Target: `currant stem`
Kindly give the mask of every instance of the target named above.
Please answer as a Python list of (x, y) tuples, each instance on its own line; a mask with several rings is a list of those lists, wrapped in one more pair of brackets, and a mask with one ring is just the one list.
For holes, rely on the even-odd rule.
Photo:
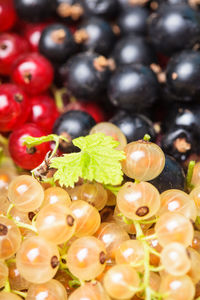
[(67, 92), (66, 88), (61, 89), (57, 89), (54, 87), (52, 88), (55, 99), (56, 105), (59, 112), (62, 112), (64, 107), (63, 98), (62, 96), (67, 93)]
[(7, 144), (8, 146), (8, 139), (7, 139), (2, 135), (0, 133), (0, 142), (1, 144), (6, 146)]
[(194, 169), (195, 165), (195, 161), (190, 161), (188, 167), (188, 169), (186, 177), (186, 188), (190, 190), (190, 189), (194, 188), (193, 187), (191, 183)]
[(11, 211), (14, 206), (14, 205), (15, 204), (11, 203), (8, 208), (7, 213), (7, 215), (5, 215), (9, 218), (13, 218), (12, 217), (10, 214)]
[(38, 233), (36, 228), (32, 225), (27, 224), (17, 221), (13, 219), (13, 220), (18, 227), (27, 229), (32, 231), (36, 233)]
[(11, 292), (11, 289), (9, 279), (7, 279), (5, 284), (4, 289), (3, 291), (6, 292)]
[(155, 239), (157, 238), (157, 235), (155, 234), (151, 234), (153, 235), (143, 236), (139, 238), (144, 241)]
[(149, 142), (151, 138), (152, 137), (148, 134), (144, 134), (146, 135), (143, 137), (143, 140)]
[(24, 298), (28, 297), (27, 296), (27, 294), (28, 293), (19, 291), (15, 290), (12, 290), (12, 293), (14, 293)]

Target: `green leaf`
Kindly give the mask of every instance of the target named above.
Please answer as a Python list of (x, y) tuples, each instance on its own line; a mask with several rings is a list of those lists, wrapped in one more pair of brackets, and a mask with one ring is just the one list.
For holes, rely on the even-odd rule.
[(65, 185), (67, 187), (73, 187), (76, 182), (81, 178), (91, 181), (95, 180), (96, 181), (105, 184), (119, 185), (122, 181), (123, 177), (122, 176), (123, 174), (121, 169), (121, 165), (120, 161), (125, 158), (124, 152), (114, 149), (120, 144), (110, 136), (106, 136), (102, 133), (96, 133), (96, 134), (85, 136), (87, 137), (80, 137), (72, 141), (75, 146), (81, 149), (80, 153), (75, 153), (67, 154), (61, 157), (53, 158), (50, 165), (51, 168), (56, 168), (57, 170), (54, 176), (54, 180), (58, 180), (61, 186)]
[(29, 148), (39, 145), (43, 143), (52, 141), (57, 142), (61, 139), (67, 142), (69, 141), (65, 138), (66, 137), (55, 135), (56, 134), (51, 134), (49, 135), (40, 137), (36, 137), (28, 136), (24, 138), (24, 145), (25, 145)]

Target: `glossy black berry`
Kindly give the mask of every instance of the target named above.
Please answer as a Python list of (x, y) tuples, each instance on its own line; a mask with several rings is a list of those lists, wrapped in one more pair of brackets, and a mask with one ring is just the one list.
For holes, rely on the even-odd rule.
[(137, 114), (131, 113), (124, 111), (118, 111), (112, 118), (110, 121), (120, 128), (120, 129), (124, 134), (126, 136), (127, 140), (128, 143), (142, 139), (146, 135), (144, 134), (149, 134), (151, 137), (151, 141), (155, 141), (156, 135), (156, 133), (154, 129), (153, 124), (150, 119), (149, 119), (145, 116), (141, 114)]
[(77, 50), (77, 46), (71, 33), (67, 27), (65, 25), (61, 24), (54, 24), (47, 26), (42, 33), (39, 44), (39, 49), (40, 53), (44, 55), (47, 58), (54, 63), (64, 63), (67, 59), (69, 57)]
[(151, 106), (155, 101), (158, 95), (159, 86), (155, 75), (151, 69), (146, 66), (140, 65), (127, 65), (121, 67), (117, 69), (113, 75), (111, 76), (110, 81), (108, 87), (108, 94), (111, 101), (113, 105), (117, 106), (123, 109), (130, 109), (134, 111), (140, 111)]
[(52, 0), (54, 12), (58, 15), (57, 16), (64, 20), (68, 22), (71, 22), (80, 20), (84, 12), (84, 11), (81, 4), (80, 5), (80, 1), (76, 0)]
[(112, 56), (118, 66), (136, 63), (140, 63), (142, 64), (149, 65), (152, 63), (156, 63), (157, 61), (156, 56), (154, 50), (150, 44), (146, 39), (146, 38), (134, 35), (130, 35), (128, 36), (122, 37), (116, 44), (113, 51)]
[(200, 40), (200, 17), (198, 12), (194, 10), (188, 5), (161, 5), (159, 9), (155, 13), (151, 15), (149, 27), (149, 32), (151, 40), (155, 47), (157, 51), (169, 56), (174, 53), (181, 50), (191, 48)]
[(88, 15), (97, 16), (110, 19), (111, 18), (115, 17), (117, 12), (118, 12), (118, 4), (116, 0), (82, 0), (81, 3), (85, 11), (85, 14)]
[(170, 91), (177, 96), (182, 97), (183, 100), (194, 100), (194, 98), (198, 98), (199, 100), (200, 92), (200, 53), (192, 50), (186, 50), (173, 56), (170, 60), (167, 66), (167, 85)]
[(60, 144), (60, 147), (63, 152), (70, 152), (74, 150), (74, 148), (72, 145), (71, 140), (80, 136), (84, 136), (88, 135), (90, 130), (96, 123), (94, 119), (88, 113), (81, 111), (76, 110), (72, 110), (61, 115), (56, 121), (53, 128), (53, 133), (65, 136), (69, 141), (69, 143), (64, 142)]
[(115, 43), (116, 37), (114, 33), (110, 24), (106, 21), (101, 18), (97, 17), (92, 17), (90, 18), (85, 20), (84, 22), (79, 28), (76, 32), (75, 35), (76, 42), (79, 43), (84, 51), (91, 50), (98, 53), (106, 56), (109, 54)]
[(24, 0), (13, 0), (18, 16), (22, 19), (32, 22), (40, 22), (51, 16), (52, 11), (52, 0), (28, 0), (30, 1)]
[(63, 73), (62, 71), (64, 85), (72, 92), (74, 96), (82, 100), (86, 100), (90, 99), (96, 101), (97, 98), (101, 97), (101, 93), (105, 91), (110, 74), (109, 63), (106, 58), (97, 54), (93, 53), (85, 52), (87, 53), (81, 53), (70, 58), (65, 66), (63, 66)]
[(146, 34), (147, 30), (147, 21), (149, 14), (148, 10), (146, 8), (138, 6), (134, 6), (136, 7), (131, 7), (131, 8), (121, 12), (116, 22), (117, 25), (121, 34), (121, 35), (126, 34), (131, 34), (131, 33), (135, 34), (139, 34), (143, 35)]
[(181, 127), (193, 132), (196, 135), (197, 139), (200, 135), (200, 108), (199, 104), (193, 103), (189, 104), (185, 104), (173, 105), (167, 114), (166, 118), (164, 119), (163, 126), (165, 130), (170, 127)]
[(193, 133), (183, 128), (177, 127), (173, 128), (170, 128), (165, 134), (162, 138), (161, 145), (164, 152), (174, 157), (174, 158), (180, 162), (184, 162), (188, 157), (191, 153), (196, 153), (197, 149), (196, 141), (195, 137)]
[(165, 155), (165, 166), (161, 174), (153, 180), (149, 182), (154, 185), (159, 191), (161, 193), (169, 189), (175, 189), (184, 190), (185, 180), (185, 174), (183, 169), (179, 163), (172, 157), (168, 155)]

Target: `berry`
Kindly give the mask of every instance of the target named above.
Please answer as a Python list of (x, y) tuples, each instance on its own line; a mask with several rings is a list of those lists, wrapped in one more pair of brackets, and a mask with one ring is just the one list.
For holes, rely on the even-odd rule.
[(31, 95), (35, 95), (40, 93), (48, 89), (52, 82), (53, 78), (53, 69), (51, 65), (47, 59), (41, 55), (40, 55), (36, 53), (29, 53), (31, 54), (27, 54), (20, 56), (16, 63), (14, 64), (12, 74), (12, 80), (17, 84), (23, 88), (27, 93)]
[(59, 187), (50, 187), (44, 191), (44, 200), (42, 204), (42, 208), (43, 207), (50, 204), (61, 204), (69, 207), (71, 203), (71, 200), (69, 194), (63, 189)]
[(0, 288), (3, 288), (5, 285), (6, 281), (8, 277), (8, 268), (6, 264), (5, 265), (4, 261), (0, 261)]
[(159, 176), (149, 182), (152, 184), (157, 188), (160, 193), (164, 192), (165, 190), (174, 189), (184, 190), (185, 182), (185, 175), (184, 171), (179, 163), (172, 157), (168, 155), (165, 155), (165, 165), (163, 170)]
[(173, 56), (170, 60), (167, 66), (167, 85), (172, 94), (180, 98), (180, 101), (189, 101), (193, 100), (197, 98), (198, 99), (200, 95), (200, 88), (199, 84), (200, 76), (199, 70), (200, 66), (200, 53), (192, 50), (185, 50)]
[(115, 125), (111, 123), (107, 122), (101, 122), (103, 123), (99, 123), (92, 128), (89, 134), (100, 133), (98, 132), (103, 133), (108, 136), (110, 136), (120, 144), (116, 147), (116, 149), (121, 150), (123, 150), (127, 144), (127, 141), (125, 136), (121, 130)]
[(177, 160), (180, 162), (184, 162), (189, 156), (191, 153), (195, 153), (197, 150), (196, 140), (195, 139), (193, 133), (183, 128), (182, 128), (177, 127), (169, 129), (162, 138), (161, 145), (164, 152), (172, 156)]
[(110, 297), (117, 299), (128, 299), (134, 296), (135, 293), (140, 283), (140, 279), (138, 274), (135, 269), (128, 265), (123, 264), (119, 264), (114, 266), (106, 272), (104, 279), (104, 287)]
[(146, 116), (140, 114), (136, 114), (121, 110), (119, 110), (110, 120), (110, 122), (114, 123), (124, 134), (126, 136), (127, 140), (128, 143), (142, 139), (145, 135), (146, 134), (150, 135), (151, 139), (151, 141), (155, 141), (156, 135), (156, 133), (154, 129), (153, 124)]
[(121, 35), (132, 34), (145, 35), (147, 32), (147, 21), (149, 14), (148, 10), (147, 9), (143, 7), (136, 6), (134, 7), (130, 7), (130, 8), (123, 11), (122, 11), (117, 19), (116, 24), (118, 25), (119, 29)]
[(144, 181), (148, 181), (153, 179), (157, 177), (161, 173), (164, 168), (165, 164), (165, 157), (163, 152), (159, 146), (153, 143), (147, 142), (140, 140), (141, 141), (132, 142), (127, 145), (124, 150), (126, 157), (126, 159), (122, 161), (122, 169), (125, 174), (129, 177), (136, 180)]
[(57, 245), (60, 244), (67, 242), (75, 233), (76, 229), (76, 225), (77, 225), (75, 216), (73, 214), (71, 209), (65, 205), (56, 203), (57, 204), (53, 204), (47, 205), (42, 208), (38, 214), (36, 222), (36, 227), (39, 234), (39, 236), (43, 237), (46, 240), (52, 243)]
[(95, 101), (101, 94), (105, 91), (107, 82), (109, 78), (110, 73), (109, 68), (109, 61), (104, 57), (94, 53), (86, 52), (87, 53), (82, 53), (75, 55), (69, 59), (65, 67), (65, 72), (63, 80), (66, 87), (72, 92), (74, 96), (80, 99), (87, 100), (91, 99)]
[(0, 3), (0, 32), (6, 31), (12, 28), (16, 21), (17, 16), (13, 5), (14, 0), (1, 0)]
[(37, 125), (29, 123), (26, 124), (21, 126), (17, 129), (10, 135), (9, 142), (9, 151), (12, 158), (16, 164), (25, 169), (30, 170), (36, 167), (40, 164), (41, 164), (45, 157), (49, 149), (49, 147), (48, 143), (45, 143), (35, 147), (33, 147), (29, 149), (23, 144), (24, 142), (23, 138), (30, 136), (37, 137), (44, 136), (45, 134)]
[[(134, 183), (130, 182), (126, 182), (119, 191), (117, 195), (117, 205), (121, 213), (123, 213), (127, 218), (135, 220), (141, 220), (148, 219), (155, 215), (159, 209), (160, 205), (160, 197), (159, 193), (156, 188), (152, 185), (146, 182)], [(134, 199), (131, 202), (130, 199)]]
[(29, 44), (31, 51), (36, 52), (38, 52), (39, 41), (42, 33), (44, 29), (48, 26), (48, 23), (38, 23), (34, 24), (28, 24), (28, 26), (26, 26), (23, 32), (23, 36), (25, 37)]
[(138, 111), (151, 106), (155, 101), (158, 95), (158, 90), (159, 86), (155, 74), (147, 66), (139, 65), (128, 65), (126, 66), (122, 66), (117, 69), (111, 77), (108, 86), (108, 94), (111, 101), (113, 105), (118, 106), (123, 109), (133, 109)]
[(44, 193), (43, 189), (38, 181), (34, 178), (28, 175), (20, 175), (22, 176), (18, 176), (12, 180), (9, 186), (8, 191), (8, 197), (9, 199), (20, 212), (27, 212), (33, 211), (39, 208), (41, 205), (44, 199)]
[(68, 28), (64, 25), (62, 24), (56, 23), (48, 26), (44, 29), (41, 35), (39, 43), (39, 50), (42, 55), (43, 55), (52, 62), (55, 63), (63, 63), (72, 55), (76, 52), (77, 48), (73, 37), (71, 33)]
[(93, 118), (97, 123), (102, 122), (105, 120), (105, 116), (104, 112), (102, 108), (99, 104), (94, 102), (95, 101), (76, 101), (68, 104), (64, 107), (64, 111), (66, 112), (72, 110), (77, 110), (84, 111), (91, 115)]
[(15, 8), (17, 13), (20, 18), (30, 22), (40, 22), (51, 16), (52, 10), (52, 1), (50, 0), (32, 0), (28, 1), (24, 0), (14, 0)]
[(39, 127), (46, 133), (49, 134), (52, 132), (53, 125), (58, 117), (59, 115), (57, 108), (55, 104), (54, 99), (47, 94), (41, 94), (43, 95), (38, 95), (30, 99), (31, 111), (29, 118), (29, 122), (36, 124)]
[(102, 19), (97, 17), (91, 17), (83, 22), (79, 28), (75, 33), (75, 39), (78, 44), (79, 42), (81, 46), (84, 51), (90, 50), (103, 55), (107, 56), (110, 52), (116, 39), (115, 35), (109, 23)]
[(193, 10), (190, 6), (182, 4), (178, 5), (162, 5), (156, 13), (152, 15), (151, 20), (149, 27), (149, 31), (152, 43), (153, 43), (157, 51), (169, 56), (174, 53), (178, 51), (182, 50), (186, 48), (191, 48), (199, 41), (200, 27), (200, 21), (199, 16), (197, 11)]
[(10, 75), (15, 61), (17, 60), (20, 55), (29, 51), (29, 46), (27, 41), (22, 37), (16, 34), (12, 33), (1, 33), (0, 36), (0, 74), (5, 75)]
[(61, 143), (60, 147), (62, 151), (70, 151), (74, 148), (71, 144), (71, 140), (80, 136), (86, 136), (89, 132), (91, 128), (95, 125), (95, 121), (94, 120), (90, 115), (85, 112), (81, 111), (72, 111), (74, 110), (67, 112), (60, 116), (56, 121), (53, 128), (53, 132), (58, 135), (63, 135), (67, 137), (69, 141), (69, 143)]
[(52, 279), (55, 275), (58, 269), (59, 265), (59, 253), (58, 249), (55, 245), (51, 243), (39, 236), (31, 236), (33, 237), (26, 238), (21, 245), (21, 246), (17, 253), (16, 260), (17, 268), (22, 276), (28, 281), (32, 283), (36, 283), (38, 284), (47, 282)]
[(0, 216), (0, 237), (1, 235), (0, 244), (0, 259), (3, 260), (7, 259), (13, 256), (18, 250), (20, 246), (21, 242), (21, 236), (20, 231), (16, 224), (11, 220), (4, 216)]
[(118, 67), (119, 66), (124, 65), (134, 64), (141, 63), (139, 64), (149, 65), (157, 62), (157, 59), (154, 50), (149, 42), (144, 37), (140, 36), (132, 35), (127, 35), (129, 36), (125, 36), (118, 40), (116, 44), (112, 53), (112, 57), (115, 61)]
[(67, 255), (67, 264), (70, 271), (73, 275), (82, 280), (91, 280), (93, 279), (102, 273), (105, 267), (106, 255), (106, 251), (103, 243), (96, 238), (92, 236), (85, 236), (74, 241), (69, 248)]
[(84, 9), (86, 15), (104, 17), (102, 18), (109, 19), (115, 17), (117, 12), (118, 12), (118, 4), (116, 0), (93, 0), (95, 1), (88, 0), (84, 0), (81, 2)]
[(27, 119), (30, 111), (29, 100), (27, 96), (24, 92), (19, 86), (12, 84), (1, 84), (0, 87), (0, 103), (1, 101), (0, 108), (0, 131), (5, 132), (11, 131), (15, 129), (25, 122)]
[(27, 293), (26, 300), (34, 300), (38, 299), (41, 295), (47, 295), (47, 297), (45, 296), (48, 300), (48, 298), (52, 300), (67, 300), (67, 293), (64, 287), (58, 280), (52, 279), (51, 280), (45, 283), (41, 284), (32, 284), (29, 288)]

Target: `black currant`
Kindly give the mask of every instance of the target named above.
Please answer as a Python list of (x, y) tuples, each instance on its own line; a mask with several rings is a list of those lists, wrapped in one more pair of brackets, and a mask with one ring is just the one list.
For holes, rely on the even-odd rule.
[(183, 169), (179, 163), (172, 157), (168, 155), (165, 155), (165, 166), (162, 172), (159, 176), (149, 182), (152, 184), (158, 189), (160, 193), (164, 192), (166, 190), (171, 189), (175, 189), (184, 190), (185, 180), (185, 174)]
[(116, 0), (82, 0), (81, 2), (85, 11), (85, 14), (88, 15), (97, 16), (102, 17), (108, 19), (115, 17), (118, 11), (118, 4)]
[(174, 127), (169, 129), (162, 138), (161, 145), (164, 152), (172, 156), (177, 160), (180, 162), (184, 162), (188, 157), (191, 153), (196, 153), (197, 149), (197, 146), (195, 137), (194, 133), (191, 132), (183, 128), (178, 127)]
[(52, 0), (28, 0), (30, 1), (24, 0), (14, 0), (14, 3), (17, 13), (21, 19), (23, 19), (30, 22), (40, 22), (51, 16), (52, 10)]
[(112, 56), (118, 66), (136, 63), (140, 63), (142, 64), (149, 65), (152, 63), (156, 63), (157, 59), (154, 50), (149, 43), (146, 38), (138, 36), (132, 35), (127, 35), (129, 36), (122, 37), (116, 44), (113, 51)]
[(54, 10), (58, 16), (68, 22), (77, 21), (81, 18), (84, 12), (84, 11), (80, 2), (81, 1), (75, 0), (52, 0)]
[(126, 136), (127, 140), (128, 143), (134, 141), (136, 141), (142, 139), (146, 135), (144, 134), (149, 134), (151, 137), (151, 141), (155, 141), (156, 135), (156, 133), (154, 129), (153, 124), (150, 119), (149, 119), (145, 116), (141, 114), (137, 114), (131, 113), (124, 111), (120, 110), (122, 111), (119, 111), (114, 115), (110, 121), (120, 128), (120, 129), (124, 134)]
[(108, 87), (108, 94), (111, 101), (113, 105), (117, 106), (123, 109), (130, 109), (134, 111), (140, 111), (151, 106), (155, 101), (158, 96), (159, 86), (157, 79), (155, 75), (151, 69), (146, 66), (142, 65), (126, 65), (118, 68), (111, 77)]
[(74, 54), (77, 49), (77, 46), (71, 33), (67, 27), (65, 25), (61, 24), (54, 24), (47, 26), (42, 33), (39, 43), (39, 49), (40, 53), (44, 55), (47, 58), (54, 63), (64, 63), (67, 59), (69, 57), (73, 54)]
[(143, 35), (147, 33), (147, 20), (149, 16), (149, 12), (146, 8), (137, 6), (135, 6), (121, 12), (116, 22), (117, 25), (121, 34), (121, 35), (134, 33), (135, 34), (139, 34)]
[(182, 99), (187, 101), (194, 100), (195, 98), (199, 99), (200, 93), (200, 53), (193, 50), (187, 50), (175, 55), (171, 58), (167, 66), (167, 86), (171, 92)]
[(63, 71), (59, 72), (62, 74), (63, 80), (64, 85), (72, 92), (75, 97), (80, 98), (80, 100), (86, 100), (90, 99), (96, 101), (106, 89), (107, 82), (110, 76), (109, 63), (107, 59), (103, 56), (97, 55), (99, 54), (86, 52), (75, 55), (68, 60), (67, 64), (62, 67)]
[(169, 56), (176, 52), (187, 48), (191, 48), (200, 41), (200, 18), (199, 13), (191, 8), (190, 6), (182, 4), (183, 5), (164, 5), (159, 6), (161, 7), (155, 13), (151, 15), (149, 25), (149, 32), (151, 40), (155, 47), (157, 51)]
[(72, 145), (71, 140), (78, 137), (88, 135), (90, 130), (96, 123), (92, 116), (85, 112), (76, 110), (71, 110), (61, 115), (56, 121), (53, 128), (53, 133), (65, 136), (69, 141), (69, 143), (63, 142), (61, 142), (60, 147), (60, 149), (64, 152), (70, 152), (74, 150), (76, 148)]
[(98, 17), (92, 17), (90, 18), (85, 20), (84, 22), (75, 33), (75, 38), (76, 42), (81, 44), (84, 51), (91, 50), (100, 54), (107, 56), (110, 52), (113, 47), (114, 43), (115, 43), (116, 37), (112, 29), (112, 28), (108, 22)]

